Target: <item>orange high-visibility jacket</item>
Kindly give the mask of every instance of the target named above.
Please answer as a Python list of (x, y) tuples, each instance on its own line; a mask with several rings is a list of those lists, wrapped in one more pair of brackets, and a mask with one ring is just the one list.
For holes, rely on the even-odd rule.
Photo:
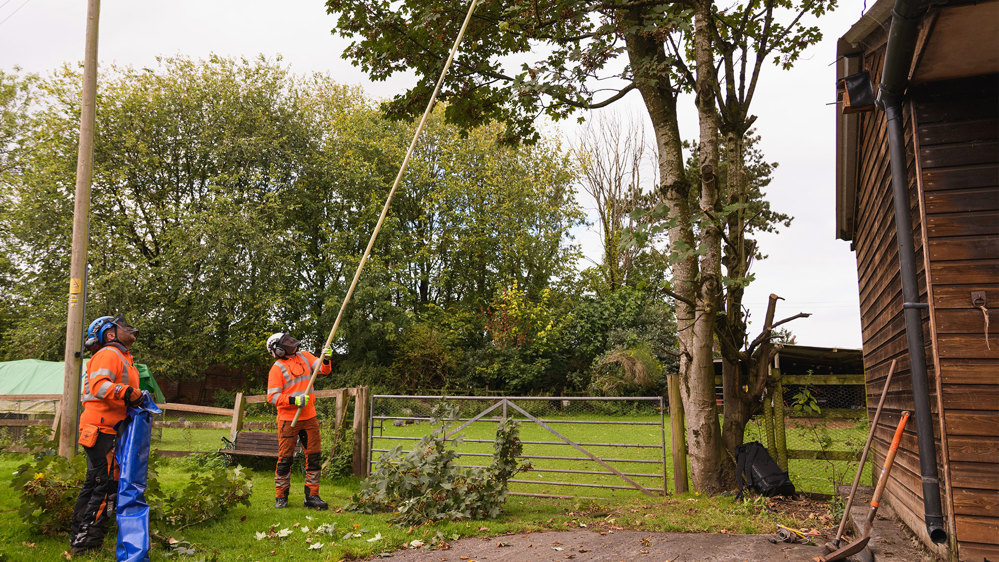
[(80, 418), (80, 429), (89, 424), (96, 425), (102, 433), (115, 434), (114, 425), (125, 418), (126, 411), (125, 396), (129, 387), (139, 390), (139, 374), (131, 354), (127, 351), (122, 351), (113, 345), (107, 345), (99, 350), (88, 362), (81, 390), (81, 401), (83, 405), (83, 412)]
[[(299, 407), (289, 404), (289, 398), (305, 395), (313, 371), (319, 359), (307, 351), (299, 351), (293, 356), (275, 361), (269, 372), (267, 396), (268, 402), (277, 406), (277, 417), (278, 421), (292, 420)], [(315, 418), (314, 392), (309, 394), (308, 404), (302, 410), (299, 420)], [(332, 372), (330, 363), (323, 363), (319, 372), (324, 375)]]

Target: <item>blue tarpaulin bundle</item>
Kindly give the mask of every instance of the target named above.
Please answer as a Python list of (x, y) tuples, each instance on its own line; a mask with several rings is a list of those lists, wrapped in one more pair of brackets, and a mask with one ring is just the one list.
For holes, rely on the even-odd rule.
[(161, 412), (147, 391), (143, 391), (143, 396), (138, 406), (130, 407), (119, 431), (119, 438), (116, 454), (116, 461), (120, 468), (116, 513), (118, 531), (116, 557), (118, 561), (148, 561), (150, 547), (149, 508), (145, 498), (151, 435), (152, 414)]

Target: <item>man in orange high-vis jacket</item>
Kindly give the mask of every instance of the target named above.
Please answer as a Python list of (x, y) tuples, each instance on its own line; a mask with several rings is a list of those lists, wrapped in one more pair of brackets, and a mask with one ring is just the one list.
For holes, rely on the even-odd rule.
[[(276, 508), (286, 508), (290, 486), (290, 473), (297, 442), (301, 441), (306, 456), (305, 479), (305, 507), (323, 510), (328, 509), (328, 504), (319, 497), (321, 467), (319, 426), (314, 405), (314, 393), (306, 393), (313, 372), (319, 359), (307, 351), (299, 351), (300, 342), (286, 333), (276, 333), (268, 338), (266, 345), (268, 352), (277, 359), (270, 370), (268, 380), (267, 401), (276, 406), (279, 438), (278, 457), (275, 473)], [(321, 374), (330, 374), (332, 350), (328, 347), (322, 354)], [(301, 413), (293, 428), (291, 423), (300, 407)]]
[(88, 328), (85, 345), (93, 354), (87, 366), (81, 390), (83, 409), (79, 424), (80, 435), (79, 442), (84, 448), (87, 458), (87, 473), (75, 506), (71, 529), (70, 545), (72, 553), (76, 554), (101, 547), (108, 527), (108, 514), (114, 510), (118, 482), (114, 456), (114, 450), (117, 434), (114, 426), (125, 417), (128, 406), (139, 402), (142, 396), (139, 386), (139, 373), (135, 366), (130, 350), (137, 338), (137, 330), (128, 324), (123, 315), (103, 316), (93, 321)]

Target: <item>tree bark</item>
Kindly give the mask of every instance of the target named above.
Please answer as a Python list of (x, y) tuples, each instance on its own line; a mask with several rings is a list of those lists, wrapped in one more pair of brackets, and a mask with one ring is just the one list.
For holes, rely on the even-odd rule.
[[(746, 343), (746, 320), (742, 305), (744, 290), (741, 286), (733, 286), (728, 288), (724, 297), (724, 321), (717, 332), (722, 355), (723, 411), (723, 439), (728, 454), (734, 457), (736, 448), (744, 442), (745, 427), (752, 416), (759, 408), (760, 395), (752, 393), (749, 382), (755, 379), (756, 367), (752, 357), (747, 357), (742, 348)], [(750, 258), (747, 254), (744, 209), (726, 217), (729, 244), (725, 246), (723, 261), (729, 278), (737, 279), (744, 278), (748, 271)], [(746, 203), (745, 178), (743, 172), (743, 145), (741, 136), (730, 129), (725, 136), (726, 191), (728, 204)]]
[(734, 456), (736, 448), (744, 442), (744, 435), (745, 427), (754, 412), (754, 405), (751, 401), (746, 399), (746, 394), (742, 388), (742, 381), (746, 379), (742, 371), (744, 364), (740, 361), (734, 361), (723, 359), (722, 369), (723, 393), (723, 438), (727, 451)]
[[(688, 401), (694, 345), (695, 302), (698, 296), (698, 263), (694, 252), (695, 242), (690, 192), (691, 186), (685, 174), (682, 144), (676, 110), (676, 92), (667, 72), (660, 70), (668, 67), (670, 63), (661, 43), (649, 34), (626, 34), (626, 44), (635, 74), (634, 80), (642, 96), (652, 123), (657, 145), (660, 176), (660, 194), (668, 206), (667, 219), (670, 225), (667, 232), (670, 243), (676, 318), (678, 332), (680, 393), (685, 412), (689, 410)], [(639, 25), (642, 16), (637, 8), (628, 13), (626, 25)], [(701, 468), (697, 465), (692, 467), (694, 474)]]
[(701, 255), (700, 262), (695, 315), (693, 319), (689, 370), (681, 385), (684, 401), (693, 485), (695, 490), (711, 494), (723, 491), (734, 468), (733, 462), (724, 452), (715, 397), (713, 356), (714, 335), (721, 290), (721, 225), (713, 219), (720, 207), (717, 172), (719, 159), (719, 118), (715, 105), (713, 82), (715, 78), (714, 57), (709, 25), (711, 0), (698, 0), (694, 7), (695, 95), (700, 132), (699, 152), (701, 179), (699, 205), (702, 216), (699, 230), (698, 251)]

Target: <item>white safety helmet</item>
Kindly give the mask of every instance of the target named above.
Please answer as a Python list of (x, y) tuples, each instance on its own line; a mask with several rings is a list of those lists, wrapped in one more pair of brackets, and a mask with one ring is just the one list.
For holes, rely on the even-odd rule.
[(266, 347), (269, 353), (274, 357), (279, 359), (295, 354), (300, 345), (299, 341), (286, 333), (280, 332), (271, 335), (266, 342)]

